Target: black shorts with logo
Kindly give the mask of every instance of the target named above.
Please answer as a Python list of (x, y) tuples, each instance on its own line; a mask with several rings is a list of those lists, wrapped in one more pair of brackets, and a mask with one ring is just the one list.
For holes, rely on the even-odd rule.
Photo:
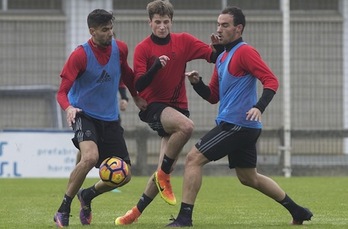
[(216, 161), (228, 155), (229, 166), (231, 169), (236, 167), (243, 168), (256, 168), (257, 159), (257, 155), (256, 144), (259, 137), (261, 133), (261, 129), (256, 129), (243, 127), (225, 122), (223, 122), (211, 130), (198, 141), (195, 146), (206, 157), (211, 161)]
[(75, 146), (79, 149), (79, 143), (83, 141), (91, 140), (97, 144), (99, 153), (99, 158), (98, 162), (94, 167), (98, 168), (102, 161), (108, 157), (112, 156), (116, 156), (122, 158), (126, 163), (130, 165), (131, 163), (128, 151), (123, 134), (124, 130), (120, 125), (119, 121), (104, 121), (93, 118), (88, 116), (82, 112), (76, 114), (75, 122), (72, 127), (75, 133), (74, 137), (72, 140)]
[(173, 107), (167, 104), (161, 103), (152, 103), (150, 104), (149, 104), (146, 110), (142, 111), (139, 112), (139, 117), (142, 121), (147, 123), (154, 131), (157, 131), (158, 135), (162, 137), (166, 136), (170, 135), (164, 131), (160, 118), (162, 111), (167, 107), (171, 107), (176, 110), (188, 117), (190, 116), (190, 112), (188, 110), (184, 110), (179, 108)]

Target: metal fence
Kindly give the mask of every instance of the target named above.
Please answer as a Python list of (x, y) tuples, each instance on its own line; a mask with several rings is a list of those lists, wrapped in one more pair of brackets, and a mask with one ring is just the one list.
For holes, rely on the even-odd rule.
[[(284, 87), (288, 86), (291, 90), (290, 100), (291, 134), (291, 167), (294, 175), (322, 174), (347, 174), (348, 160), (347, 134), (348, 122), (348, 101), (347, 97), (348, 79), (345, 64), (347, 57), (347, 7), (345, 1), (321, 0), (290, 0), (290, 85), (284, 85), (283, 34), (283, 20), (281, 6), (282, 1), (274, 0), (245, 1), (219, 0), (202, 0), (196, 1), (172, 0), (175, 10), (173, 32), (187, 31), (208, 43), (210, 34), (216, 30), (216, 19), (223, 5), (238, 5), (245, 11), (247, 22), (243, 37), (245, 41), (258, 49), (261, 55), (279, 78), (281, 85), (279, 91), (263, 116), (264, 130), (259, 142), (259, 159), (260, 169), (273, 174), (283, 174), (284, 152)], [(126, 42), (129, 48), (129, 63), (132, 67), (132, 58), (135, 45), (150, 33), (145, 8), (148, 0), (107, 0), (103, 1), (67, 0), (46, 0), (10, 1), (2, 0), (0, 6), (0, 76), (0, 129), (67, 129), (63, 113), (57, 105), (55, 99), (55, 93), (60, 82), (59, 73), (70, 51), (75, 47), (89, 38), (86, 22), (87, 13), (95, 8), (104, 8), (111, 7), (116, 16), (115, 32), (118, 38)], [(153, 165), (157, 163), (160, 139), (137, 116), (138, 110), (131, 101), (127, 110), (121, 116), (129, 149), (140, 171), (146, 173), (144, 166), (137, 163), (145, 160), (140, 156), (146, 154), (147, 164)], [(185, 154), (205, 131), (213, 127), (217, 108), (202, 100), (187, 84), (190, 109), (196, 130), (193, 137), (184, 148), (178, 164), (182, 165)], [(213, 66), (202, 61), (193, 61), (186, 66), (188, 70), (195, 69), (201, 72), (205, 82), (209, 82)], [(137, 132), (144, 134), (141, 142), (136, 138)], [(222, 160), (215, 166), (225, 166), (226, 161)]]

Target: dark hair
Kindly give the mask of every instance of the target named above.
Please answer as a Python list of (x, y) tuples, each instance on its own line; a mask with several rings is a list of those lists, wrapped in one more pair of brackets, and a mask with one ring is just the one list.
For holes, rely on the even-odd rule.
[(103, 9), (95, 9), (88, 15), (87, 19), (87, 23), (89, 28), (97, 28), (97, 27), (106, 25), (114, 20), (114, 18), (113, 14)]
[(173, 5), (167, 0), (156, 0), (149, 3), (148, 4), (146, 9), (147, 9), (150, 20), (152, 20), (154, 14), (158, 14), (161, 16), (166, 16), (167, 14), (171, 20), (173, 19), (174, 11)]
[(245, 18), (245, 16), (240, 8), (233, 6), (229, 6), (227, 7), (221, 11), (221, 14), (229, 14), (233, 16), (233, 20), (234, 26), (241, 24), (243, 25), (243, 31), (246, 23)]

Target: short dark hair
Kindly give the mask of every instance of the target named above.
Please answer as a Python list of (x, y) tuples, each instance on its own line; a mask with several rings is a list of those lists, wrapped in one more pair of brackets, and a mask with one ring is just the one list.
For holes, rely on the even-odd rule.
[(88, 28), (97, 28), (97, 27), (106, 25), (114, 20), (114, 17), (112, 12), (109, 12), (103, 9), (95, 9), (88, 15), (87, 20)]
[(161, 16), (166, 16), (167, 14), (171, 20), (173, 19), (174, 11), (173, 5), (167, 0), (156, 0), (149, 3), (148, 4), (146, 9), (147, 9), (150, 20), (152, 20), (154, 14), (158, 14)]
[(245, 18), (245, 16), (241, 9), (235, 6), (229, 6), (225, 8), (221, 11), (221, 14), (229, 14), (233, 16), (233, 20), (234, 26), (241, 24), (243, 25), (243, 31), (246, 23)]

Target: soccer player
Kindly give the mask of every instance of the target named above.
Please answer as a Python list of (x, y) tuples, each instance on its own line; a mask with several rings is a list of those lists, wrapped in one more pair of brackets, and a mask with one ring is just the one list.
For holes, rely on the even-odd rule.
[[(196, 59), (204, 59), (208, 62), (215, 62), (218, 55), (216, 51), (217, 46), (213, 48), (188, 33), (171, 33), (173, 14), (173, 5), (168, 1), (156, 0), (151, 2), (147, 5), (147, 9), (149, 17), (149, 25), (152, 31), (151, 35), (147, 37), (136, 46), (134, 54), (134, 62), (135, 86), (140, 96), (146, 100), (148, 104), (147, 109), (139, 112), (140, 119), (148, 124), (161, 138), (161, 142), (159, 160), (157, 171), (150, 177), (144, 192), (136, 205), (124, 215), (116, 218), (115, 225), (123, 225), (130, 224), (137, 220), (140, 215), (156, 196), (159, 193), (166, 202), (171, 205), (175, 205), (177, 202), (170, 183), (170, 174), (174, 167), (176, 161), (180, 152), (191, 136), (194, 126), (193, 122), (189, 118), (188, 104), (185, 85), (185, 70), (187, 62)], [(211, 36), (212, 45), (218, 43), (217, 37), (214, 35)]]
[[(197, 71), (187, 72), (186, 74), (194, 89), (202, 98), (213, 104), (220, 102), (215, 127), (202, 137), (190, 151), (186, 157), (181, 207), (177, 218), (166, 226), (173, 227), (183, 227), (192, 226), (192, 217), (194, 204), (202, 183), (202, 172), (203, 166), (211, 161), (216, 161), (226, 156), (228, 157), (230, 170), (235, 168), (236, 174), (242, 184), (255, 189), (278, 202), (290, 212), (293, 224), (301, 224), (306, 220), (310, 220), (313, 215), (310, 210), (296, 204), (282, 189), (277, 183), (270, 178), (258, 173), (256, 167), (257, 156), (256, 143), (261, 133), (261, 115), (273, 98), (278, 88), (278, 80), (260, 56), (256, 49), (243, 41), (242, 34), (245, 27), (245, 17), (242, 11), (236, 7), (226, 7), (217, 18), (217, 31), (220, 41), (225, 47), (225, 51), (218, 57), (209, 86), (204, 84)], [(263, 93), (257, 101), (257, 79), (263, 84)]]
[[(126, 85), (124, 84), (122, 80), (120, 80), (119, 86), (118, 90), (120, 95), (121, 100), (119, 102), (119, 108), (121, 111), (125, 111), (127, 108), (129, 99), (127, 95), (126, 89)], [(81, 158), (81, 152), (82, 151), (78, 150), (76, 156), (76, 160), (75, 164), (78, 164), (80, 162)], [(119, 115), (119, 122), (121, 126), (121, 118)]]
[(57, 101), (65, 111), (68, 125), (72, 127), (75, 133), (73, 143), (81, 152), (81, 159), (71, 173), (63, 200), (54, 217), (57, 227), (64, 227), (69, 225), (69, 218), (72, 199), (77, 195), (81, 205), (80, 214), (80, 220), (83, 225), (89, 225), (92, 219), (91, 206), (92, 199), (99, 195), (129, 182), (130, 176), (121, 185), (114, 187), (109, 186), (100, 180), (91, 187), (86, 189), (80, 189), (89, 171), (94, 167), (98, 168), (101, 162), (106, 158), (112, 156), (121, 157), (129, 166), (131, 162), (123, 134), (123, 129), (119, 122), (119, 114), (117, 92), (121, 78), (130, 91), (135, 103), (141, 110), (146, 108), (146, 101), (138, 96), (133, 84), (134, 74), (127, 62), (128, 48), (125, 42), (113, 38), (113, 14), (101, 9), (95, 9), (88, 15), (87, 22), (91, 38), (85, 43), (74, 50), (66, 62), (61, 72), (61, 83), (57, 95)]

